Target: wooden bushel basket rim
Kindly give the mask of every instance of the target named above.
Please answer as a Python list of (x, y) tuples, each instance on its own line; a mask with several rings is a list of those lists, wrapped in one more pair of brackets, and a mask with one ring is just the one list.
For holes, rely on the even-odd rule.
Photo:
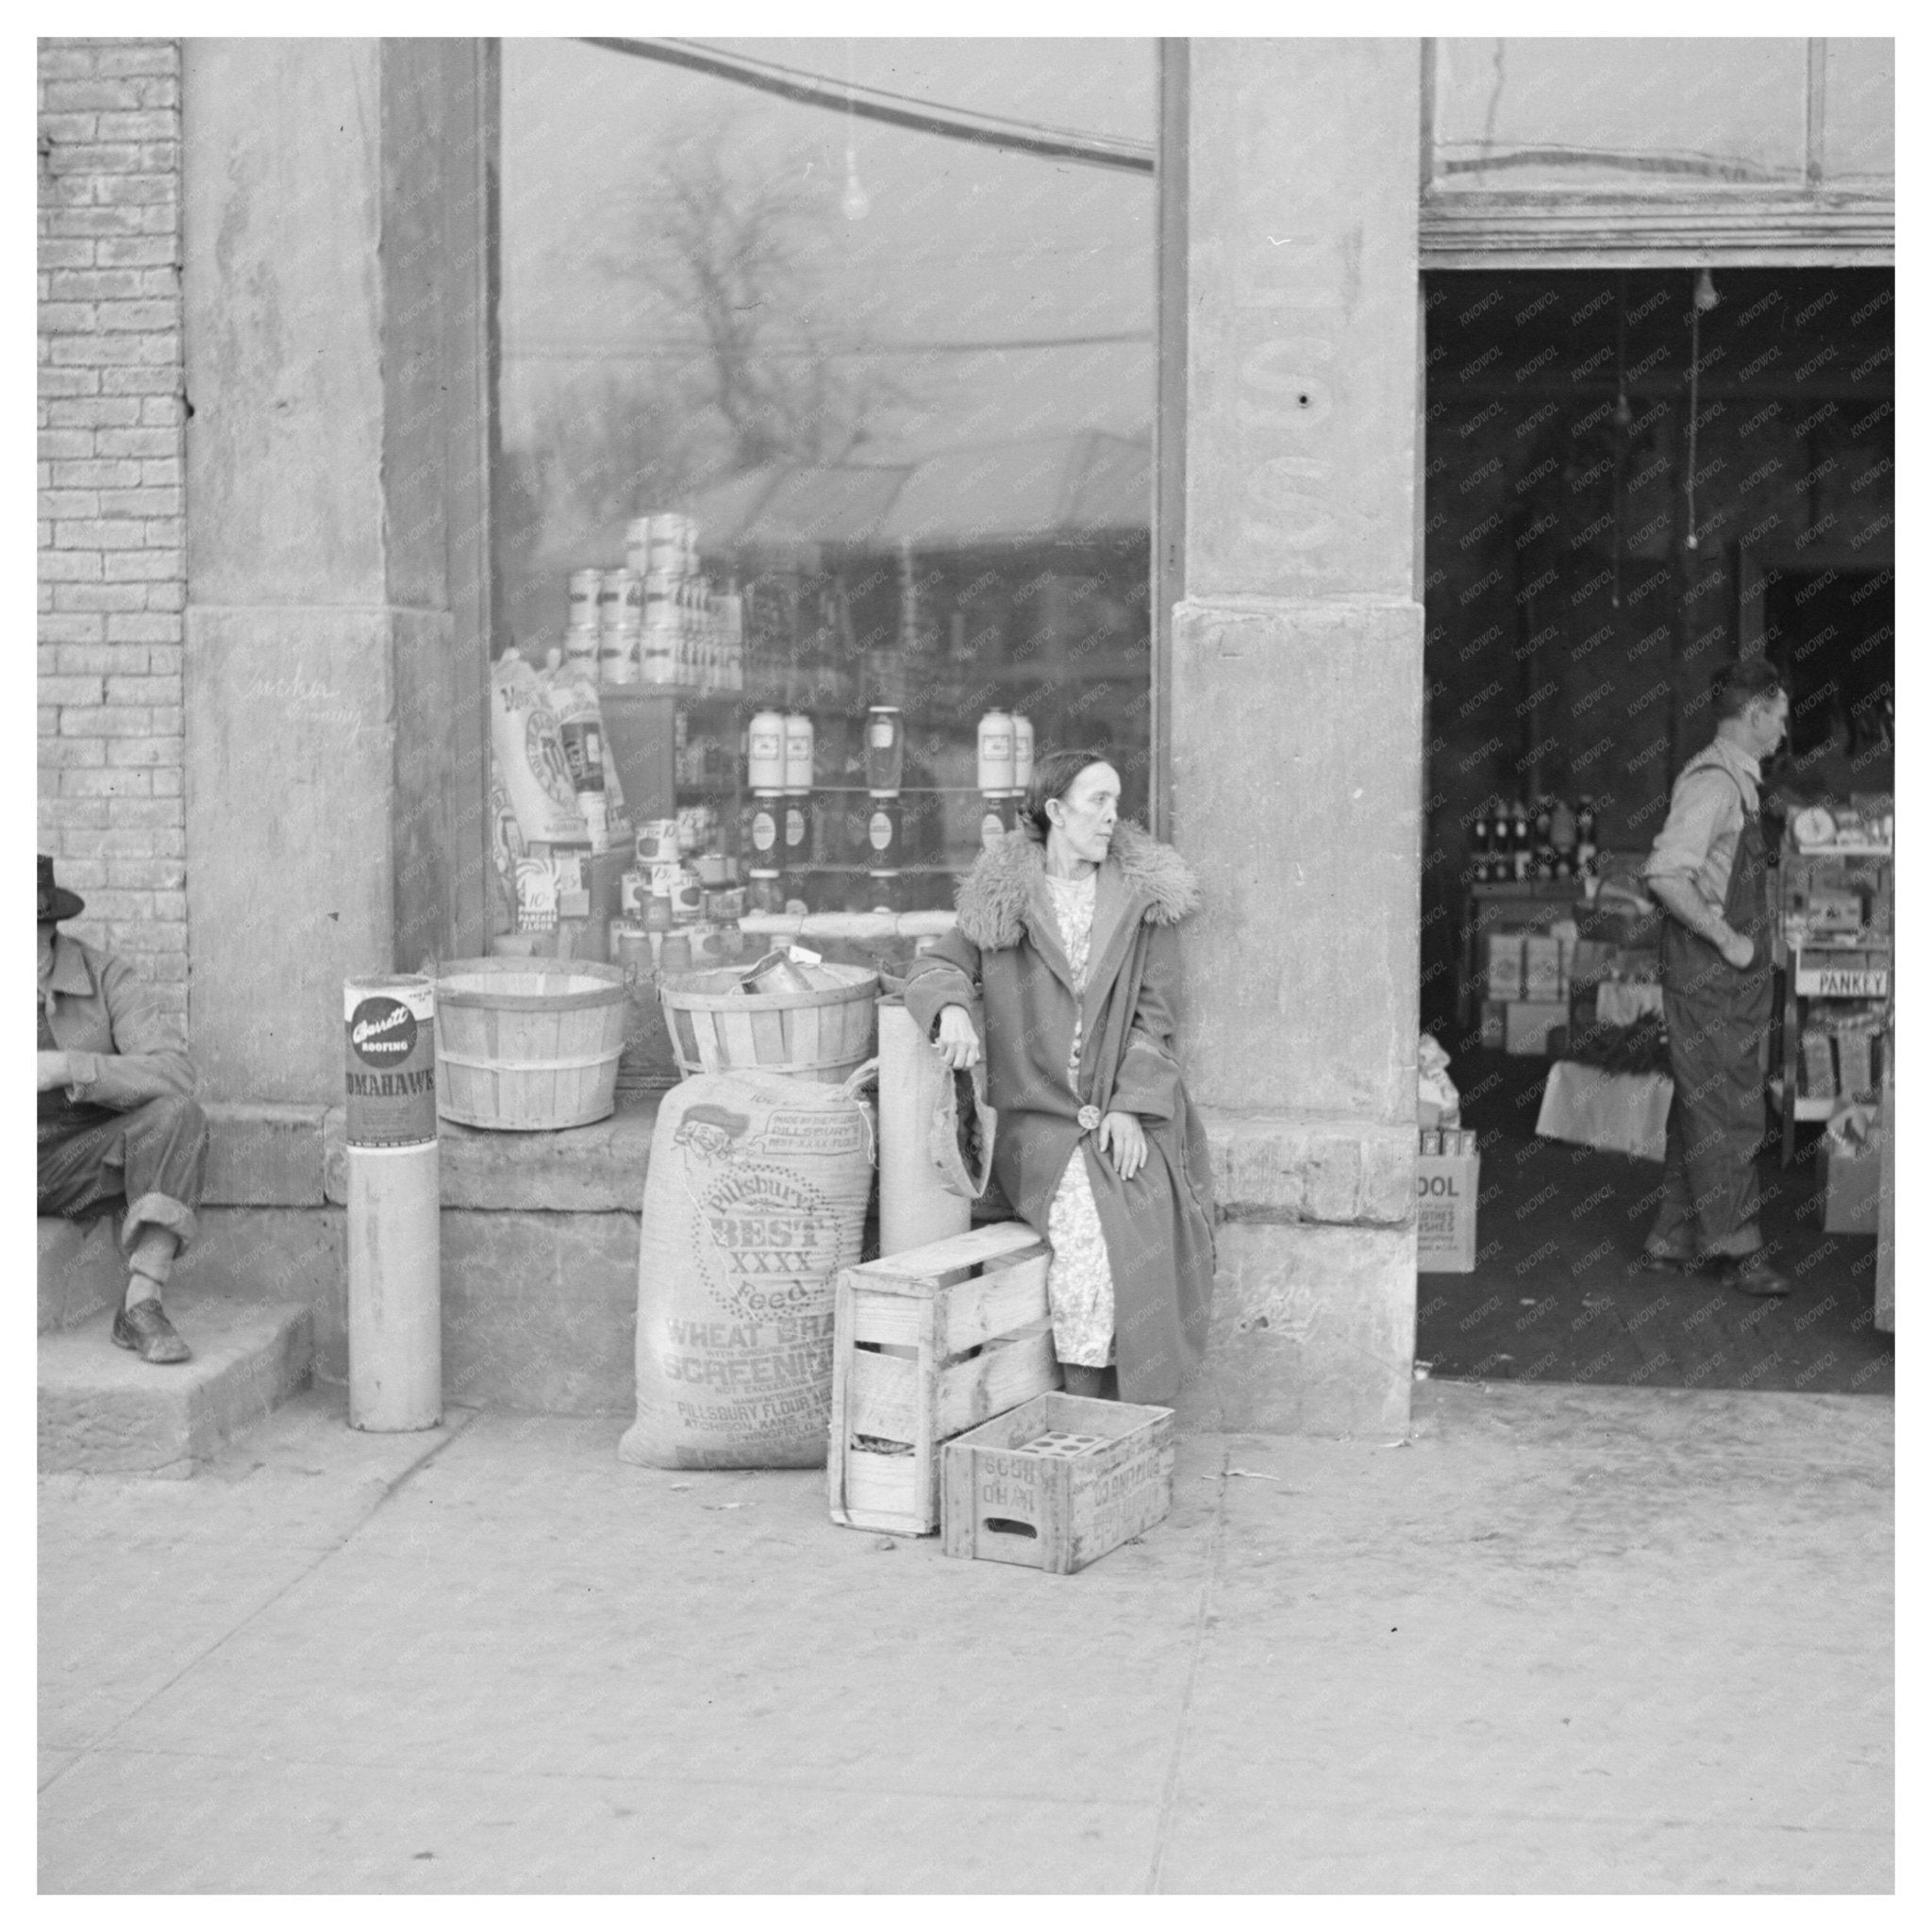
[[(878, 974), (874, 969), (830, 963), (824, 969), (840, 977), (841, 985), (800, 991), (752, 992), (741, 990), (745, 968), (730, 967), (672, 976), (659, 984), (675, 1058), (684, 1074), (724, 1071), (786, 1074), (819, 1080), (840, 1078), (873, 1056)], [(752, 1029), (753, 1021), (760, 1022), (766, 1036), (774, 1021), (781, 1027), (784, 1044)], [(803, 1025), (815, 1037), (815, 1054), (795, 1033)]]
[[(437, 967), (439, 1111), (442, 1118), (475, 1127), (523, 1131), (552, 1130), (605, 1118), (612, 1109), (614, 1082), (624, 1041), (626, 992), (623, 968), (596, 961), (497, 957), (447, 961)], [(467, 1051), (496, 1038), (499, 1024), (513, 1027), (533, 1057)], [(530, 1083), (566, 1079), (570, 1084), (538, 1100)], [(505, 981), (555, 986), (555, 991), (508, 991)]]
[[(624, 968), (598, 961), (492, 957), (444, 961), (434, 970), (438, 1005), (510, 1010), (560, 1012), (624, 1004), (625, 994)], [(591, 978), (599, 984), (578, 991), (533, 994), (492, 991), (486, 986), (458, 984), (460, 979), (481, 980), (533, 976)]]
[(776, 1011), (850, 1003), (875, 998), (879, 976), (875, 970), (828, 962), (821, 969), (841, 975), (853, 974), (848, 984), (799, 993), (768, 994), (741, 991), (743, 968), (727, 967), (662, 977), (659, 991), (665, 1004), (693, 1011)]

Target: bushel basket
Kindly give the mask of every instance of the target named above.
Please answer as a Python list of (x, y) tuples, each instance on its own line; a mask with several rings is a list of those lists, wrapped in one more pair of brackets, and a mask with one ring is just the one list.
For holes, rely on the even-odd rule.
[(878, 974), (871, 969), (827, 963), (816, 970), (838, 980), (835, 986), (806, 991), (760, 993), (741, 990), (742, 968), (727, 968), (663, 977), (659, 991), (674, 1054), (683, 1074), (758, 1072), (783, 1074), (824, 1082), (841, 1082), (874, 1054)]
[(595, 962), (541, 958), (490, 958), (448, 961), (438, 969), (436, 983), (438, 1113), (446, 1120), (479, 1128), (530, 1131), (583, 1125), (608, 1117), (614, 1109), (615, 1078), (626, 1034), (626, 994), (623, 968)]

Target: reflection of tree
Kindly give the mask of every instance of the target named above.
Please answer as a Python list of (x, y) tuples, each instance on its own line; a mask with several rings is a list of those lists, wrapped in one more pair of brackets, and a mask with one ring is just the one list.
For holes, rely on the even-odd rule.
[(507, 616), (513, 634), (526, 638), (562, 625), (561, 589), (538, 574), (563, 554), (576, 561), (607, 562), (613, 559), (583, 541), (614, 530), (641, 510), (677, 503), (707, 466), (706, 437), (674, 398), (631, 369), (606, 365), (548, 390), (525, 444), (504, 450), (498, 513), (510, 604)]
[(843, 461), (865, 439), (868, 422), (891, 391), (879, 378), (852, 373), (864, 365), (833, 356), (822, 320), (823, 298), (812, 258), (829, 247), (837, 212), (827, 181), (821, 187), (802, 152), (766, 169), (731, 157), (728, 123), (700, 130), (675, 129), (658, 142), (650, 183), (640, 196), (641, 248), (618, 270), (643, 281), (662, 304), (676, 340), (691, 346), (682, 375), (686, 401), (721, 418), (726, 442), (721, 468), (729, 475), (777, 461)]

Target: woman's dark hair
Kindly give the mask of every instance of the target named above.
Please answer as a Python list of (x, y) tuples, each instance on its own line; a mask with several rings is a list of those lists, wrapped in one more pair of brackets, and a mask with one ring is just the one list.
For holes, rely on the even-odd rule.
[(1051, 799), (1063, 798), (1080, 774), (1095, 764), (1113, 764), (1109, 753), (1102, 749), (1083, 748), (1049, 752), (1036, 760), (1032, 778), (1019, 813), (1020, 824), (1037, 839), (1045, 840), (1050, 823), (1044, 807)]
[(1785, 687), (1777, 667), (1767, 658), (1757, 656), (1739, 659), (1722, 669), (1714, 678), (1711, 691), (1714, 717), (1717, 722), (1740, 717), (1753, 701), (1774, 699)]

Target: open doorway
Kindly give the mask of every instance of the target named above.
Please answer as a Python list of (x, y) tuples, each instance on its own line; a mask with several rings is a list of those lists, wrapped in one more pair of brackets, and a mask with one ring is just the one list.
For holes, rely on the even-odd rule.
[[(1718, 271), (1701, 290), (1692, 269), (1443, 273), (1428, 276), (1424, 585), (1428, 717), (1422, 980), (1424, 1024), (1444, 1049), (1479, 1161), (1471, 1268), (1419, 1275), (1417, 1356), (1436, 1375), (1818, 1391), (1891, 1391), (1891, 1339), (1873, 1322), (1875, 1242), (1826, 1184), (1819, 1118), (1806, 1122), (1787, 1166), (1774, 1134), (1760, 1158), (1764, 1232), (1799, 1287), (1784, 1301), (1757, 1301), (1696, 1277), (1645, 1274), (1637, 1265), (1663, 1175), (1657, 1080), (1669, 1073), (1654, 961), (1662, 919), (1641, 879), (1680, 766), (1712, 739), (1709, 682), (1724, 662), (1761, 650), (1781, 667), (1792, 698), (1793, 741), (1764, 775), (1774, 843), (1784, 809), (1890, 794), (1892, 736), (1892, 280), (1886, 271)], [(1556, 1070), (1566, 1061), (1614, 1074), (1627, 1108), (1578, 1126)]]

